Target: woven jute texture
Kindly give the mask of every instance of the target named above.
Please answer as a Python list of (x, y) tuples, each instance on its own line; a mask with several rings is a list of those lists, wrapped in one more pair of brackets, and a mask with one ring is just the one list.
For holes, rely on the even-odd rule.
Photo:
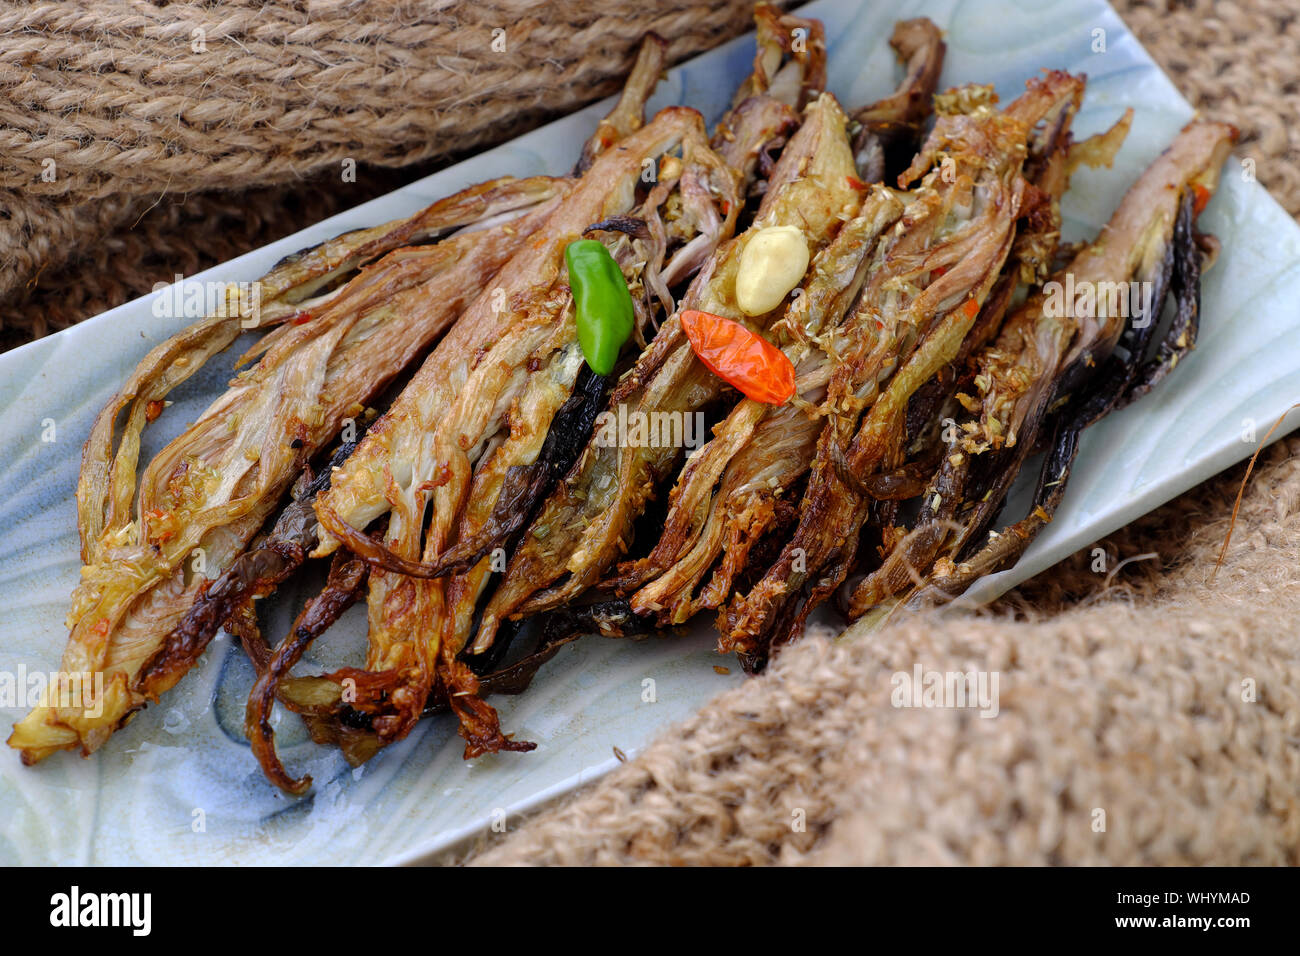
[[(1234, 468), (1039, 576), (987, 611), (912, 621), (857, 640), (810, 635), (779, 657), (768, 673), (729, 691), (597, 784), (456, 854), (478, 863), (1300, 863), (1300, 672), (1295, 621), (1300, 607), (1299, 437), (1272, 445), (1251, 478), (1225, 564), (1211, 576), (1244, 467)], [(102, 0), (81, 3), (0, 4), (0, 348), (17, 345), (298, 229), (616, 89), (642, 33), (652, 28), (671, 40), (678, 59), (747, 29), (751, 4), (737, 0), (698, 5), (679, 0), (562, 4), (528, 0), (445, 3), (356, 2), (177, 4)], [(1255, 159), (1258, 179), (1295, 215), (1300, 214), (1300, 135), (1293, 120), (1300, 100), (1300, 25), (1286, 0), (1121, 2), (1118, 11), (1195, 106), (1242, 129), (1241, 156)], [(893, 707), (894, 674), (925, 672), (997, 672), (1000, 712), (990, 720), (971, 710)], [(356, 183), (342, 182), (344, 161), (356, 161)], [(1093, 571), (1095, 546), (1105, 550), (1105, 572)]]
[(0, 348), (11, 347), (150, 291), (154, 284), (213, 265), (413, 180), (451, 158), (496, 143), (617, 90), (645, 33), (653, 30), (670, 41), (669, 55), (676, 61), (739, 34), (752, 24), (750, 0), (666, 0), (410, 2), (403, 0), (225, 0), (221, 3), (147, 3), (140, 0), (97, 0), (93, 2), (0, 3)]

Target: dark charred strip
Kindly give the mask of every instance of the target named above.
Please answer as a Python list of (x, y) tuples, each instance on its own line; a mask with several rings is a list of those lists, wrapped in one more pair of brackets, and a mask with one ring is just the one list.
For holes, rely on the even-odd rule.
[(573, 176), (581, 176), (589, 170), (597, 157), (615, 143), (643, 126), (645, 104), (653, 92), (667, 63), (668, 43), (655, 33), (648, 33), (644, 39), (616, 106), (598, 125), (596, 130), (585, 144), (573, 171)]
[(536, 744), (528, 741), (517, 741), (501, 731), (499, 715), (483, 698), (480, 681), (462, 660), (446, 661), (444, 681), (449, 685), (446, 695), (450, 707), (458, 719), (458, 732), (466, 742), (463, 759), (470, 760), (490, 753), (507, 752), (529, 752), (536, 749)]
[[(957, 549), (962, 559), (969, 559), (995, 519), (1030, 453), (1039, 446), (1050, 407), (1077, 391), (1092, 397), (1077, 399), (1092, 407), (1090, 411), (1079, 412), (1080, 416), (1090, 415), (1089, 423), (1105, 415), (1118, 403), (1127, 404), (1129, 395), (1139, 377), (1142, 359), (1148, 348), (1171, 285), (1177, 285), (1183, 299), (1190, 298), (1199, 305), (1199, 274), (1191, 224), (1194, 217), (1189, 194), (1181, 202), (1174, 238), (1152, 278), (1153, 288), (1151, 314), (1140, 323), (1128, 322), (1122, 342), (1127, 352), (1124, 358), (1100, 341), (1082, 352), (1078, 360), (1064, 372), (1056, 389), (1047, 393), (1038, 410), (1026, 420), (1016, 447), (993, 456), (994, 476), (982, 500), (976, 504), (966, 531), (957, 542)], [(1170, 334), (1177, 336), (1188, 325), (1175, 323)], [(1185, 266), (1175, 266), (1179, 261), (1190, 262), (1194, 278)], [(1190, 280), (1196, 288), (1189, 293), (1185, 282)], [(1183, 224), (1181, 234), (1177, 224)]]
[(537, 458), (531, 465), (511, 467), (507, 472), (500, 495), (489, 518), (478, 535), (453, 547), (440, 562), (449, 570), (464, 571), (495, 548), (502, 547), (525, 526), (545, 498), (574, 465), (592, 434), (597, 418), (605, 408), (605, 401), (612, 384), (612, 376), (600, 376), (584, 363), (580, 371), (572, 394), (559, 409), (551, 423)]
[(884, 501), (904, 501), (920, 495), (926, 488), (937, 464), (936, 457), (932, 454), (905, 464), (892, 471), (863, 476), (856, 475), (851, 472), (842, 449), (834, 448), (830, 454), (830, 460), (840, 480), (861, 497)]
[[(1178, 361), (1195, 346), (1198, 334), (1201, 305), (1201, 245), (1195, 230), (1195, 204), (1193, 191), (1185, 190), (1173, 237), (1171, 272), (1167, 277), (1174, 302), (1174, 316), (1168, 332), (1158, 348), (1156, 356), (1139, 370), (1121, 398), (1117, 407), (1122, 407), (1146, 394), (1175, 367)], [(1160, 313), (1158, 308), (1153, 307), (1153, 313), (1149, 318), (1149, 329), (1154, 330)], [(1157, 289), (1153, 296), (1153, 303), (1161, 300), (1162, 290)]]
[[(637, 615), (624, 599), (612, 599), (580, 606), (564, 606), (532, 618), (528, 625), (536, 635), (533, 649), (523, 658), (478, 677), (479, 693), (483, 695), (498, 694), (516, 695), (527, 689), (540, 667), (553, 658), (562, 647), (585, 636), (598, 633), (607, 637), (632, 637), (649, 635), (658, 629), (655, 619)], [(432, 694), (424, 714), (438, 713), (449, 709), (450, 703), (445, 691)]]
[(851, 595), (844, 588), (837, 592), (837, 605), (846, 616), (854, 617), (914, 583), (921, 583), (953, 526), (954, 519), (963, 502), (970, 473), (970, 460), (967, 456), (958, 466), (941, 468), (925, 491), (921, 509), (912, 528), (885, 557), (881, 564), (853, 588)]
[(256, 672), (260, 675), (269, 664), (272, 652), (261, 632), (255, 605), (252, 601), (245, 600), (225, 621), (223, 625), (227, 632), (238, 639), (246, 655), (253, 664)]
[[(807, 615), (814, 585), (810, 579), (804, 579), (798, 583), (796, 592), (779, 609), (774, 621), (774, 626), (754, 641), (735, 649), (737, 659), (745, 673), (751, 676), (763, 673), (771, 657), (783, 645), (789, 642), (796, 621)], [(719, 610), (719, 618), (726, 614), (726, 608)]]
[(637, 217), (624, 215), (612, 217), (593, 224), (582, 231), (584, 236), (597, 231), (615, 231), (639, 239), (651, 239), (652, 235), (646, 221)]

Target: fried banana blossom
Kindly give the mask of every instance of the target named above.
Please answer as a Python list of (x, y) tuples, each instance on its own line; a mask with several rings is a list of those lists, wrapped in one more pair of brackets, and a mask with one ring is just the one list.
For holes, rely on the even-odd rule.
[[(1082, 430), (1102, 416), (1149, 391), (1194, 346), (1199, 319), (1199, 279), (1212, 239), (1195, 233), (1195, 219), (1216, 188), (1220, 169), (1238, 136), (1234, 127), (1200, 120), (1189, 125), (1132, 186), (1101, 233), (1009, 318), (998, 339), (974, 358), (973, 394), (959, 396), (968, 413), (960, 423), (952, 454), (941, 466), (926, 494), (948, 488), (955, 502), (943, 520), (923, 510), (910, 539), (928, 535), (944, 542), (940, 553), (907, 548), (856, 587), (848, 603), (850, 614), (859, 617), (915, 584), (908, 607), (942, 603), (963, 592), (978, 578), (1012, 564), (1052, 517), (1063, 496)], [(1039, 446), (1047, 449), (1029, 514), (982, 542), (1030, 452)], [(1160, 342), (1153, 342), (1167, 298), (1173, 302), (1171, 318)]]
[[(103, 699), (63, 707), (55, 695), (17, 724), (9, 741), (30, 764), (60, 749), (96, 750), (128, 716), (174, 684), (186, 667), (165, 667), (156, 674), (144, 667), (208, 584), (204, 573), (222, 571), (242, 552), (312, 455), (338, 435), (346, 419), (361, 416), (365, 402), (450, 325), (475, 289), (521, 247), (566, 191), (563, 181), (541, 178), (487, 182), (441, 201), (409, 219), (340, 237), (283, 262), (261, 280), (260, 312), (228, 299), (227, 308), (155, 348), (98, 417), (84, 451), (77, 501), (84, 567), (68, 618), (70, 634), (60, 670), (68, 675), (104, 674)], [(248, 327), (276, 325), (253, 349), (261, 357), (191, 426), (164, 448), (136, 479), (141, 431), (161, 412), (164, 396)], [(430, 245), (399, 248), (408, 242), (441, 238)], [(116, 425), (124, 410), (126, 421), (115, 444)]]
[[(647, 315), (658, 304), (646, 276), (661, 264), (671, 243), (684, 250), (700, 234), (719, 241), (730, 233), (741, 205), (738, 174), (709, 147), (698, 112), (669, 107), (643, 128), (599, 155), (527, 247), (481, 293), (316, 501), (324, 555), (341, 543), (375, 563), (369, 586), (369, 649), (364, 668), (346, 668), (330, 676), (338, 685), (337, 720), (318, 715), (308, 722), (317, 738), (338, 742), (356, 760), (405, 735), (416, 722), (437, 679), (461, 720), (469, 754), (520, 747), (501, 734), (494, 712), (475, 696), (476, 676), (459, 658), (478, 594), (491, 570), (491, 557), (461, 551), (453, 562), (436, 563), (445, 552), (503, 516), (496, 508), (504, 490), (515, 507), (519, 471), (537, 462), (552, 422), (573, 395), (585, 362), (578, 341), (563, 255), (566, 245), (587, 233), (606, 242)], [(385, 514), (389, 524), (380, 547), (359, 530)], [(646, 168), (657, 167), (658, 177), (644, 199), (639, 194)], [(470, 570), (444, 577), (450, 570), (468, 564)], [(682, 215), (665, 220), (678, 205)]]
[[(189, 672), (221, 627), (239, 638), (257, 674), (245, 712), (245, 733), (268, 780), (294, 796), (312, 785), (282, 765), (271, 720), (276, 704), (301, 716), (315, 743), (336, 746), (354, 767), (407, 736), (425, 714), (454, 712), (468, 757), (535, 747), (504, 732), (487, 694), (522, 692), (538, 668), (583, 633), (632, 638), (713, 612), (720, 652), (735, 652), (751, 674), (802, 632), (810, 613), (830, 598), (852, 619), (941, 604), (1018, 558), (1060, 505), (1084, 428), (1156, 387), (1197, 341), (1200, 278), (1218, 246), (1195, 228), (1238, 132), (1223, 123), (1193, 121), (1131, 187), (1095, 242), (1063, 246), (1061, 202), (1078, 165), (1111, 165), (1134, 115), (1080, 144), (1071, 134), (1085, 79), (1045, 70), (1007, 105), (980, 84), (937, 92), (946, 52), (941, 30), (924, 17), (897, 23), (890, 39), (903, 75), (893, 94), (849, 114), (828, 91), (823, 25), (759, 3), (753, 66), (710, 136), (700, 112), (674, 105), (646, 120), (646, 105), (667, 63), (668, 43), (648, 35), (614, 108), (597, 126), (567, 177), (501, 178), (460, 191), (405, 219), (346, 234), (281, 260), (254, 288), (232, 286), (219, 311), (153, 348), (97, 418), (85, 446), (76, 499), (83, 573), (73, 594), (60, 678), (8, 738), (28, 765), (64, 748), (88, 754)], [(140, 462), (143, 430), (165, 412), (171, 392), (246, 332), (257, 332), (226, 391), (148, 463)], [(328, 579), (276, 645), (263, 639), (254, 608), (311, 558), (329, 559)], [(588, 360), (581, 345), (565, 250), (581, 239), (617, 296), (617, 338), (591, 342), (597, 306), (575, 265)], [(368, 631), (364, 658), (326, 674), (302, 665), (313, 641), (363, 601)], [(1029, 512), (997, 526), (1016, 475), (1035, 452), (1046, 451)], [(103, 693), (88, 699), (86, 675), (103, 675)]]
[[(796, 400), (779, 408), (744, 398), (714, 430), (715, 437), (689, 458), (673, 489), (662, 535), (648, 557), (625, 564), (611, 586), (622, 592), (636, 591), (629, 602), (636, 613), (656, 615), (662, 624), (680, 624), (702, 609), (719, 607), (727, 598), (759, 539), (794, 518), (790, 494), (811, 463), (822, 421), (819, 405), (845, 336), (854, 332), (841, 326), (861, 291), (877, 240), (903, 215), (903, 202), (880, 187), (867, 196), (856, 214), (818, 255), (786, 314), (771, 329), (797, 369)], [(891, 40), (905, 67), (906, 77), (895, 94), (854, 114), (863, 129), (854, 144), (860, 176), (867, 182), (879, 181), (886, 172), (885, 153), (907, 154), (899, 173), (916, 153), (942, 64), (944, 47), (939, 30), (927, 19), (899, 22)], [(710, 580), (697, 597), (695, 591), (707, 574)]]
[[(510, 615), (529, 615), (564, 605), (595, 584), (627, 547), (634, 523), (657, 485), (670, 475), (682, 452), (680, 446), (602, 442), (592, 439), (576, 466), (535, 518), (483, 613), (475, 648), (486, 648), (500, 622)], [(692, 284), (681, 309), (698, 309), (738, 321), (764, 332), (785, 313), (786, 302), (765, 316), (745, 317), (736, 302), (735, 283), (744, 246), (762, 229), (774, 226), (798, 226), (816, 258), (861, 209), (865, 191), (856, 174), (843, 111), (833, 97), (825, 93), (810, 105), (803, 124), (781, 153), (750, 230), (719, 248)], [(724, 384), (698, 361), (674, 313), (611, 397), (611, 409), (626, 406), (627, 416), (689, 416), (720, 397)]]
[(1058, 71), (1029, 82), (1026, 93), (1000, 111), (991, 107), (991, 92), (974, 86), (943, 97), (944, 111), (910, 169), (900, 177), (900, 186), (918, 184), (904, 196), (907, 206), (900, 222), (875, 253), (819, 409), (825, 418), (800, 505), (798, 522), (776, 561), (747, 594), (736, 596), (719, 614), (720, 650), (736, 650), (747, 668), (760, 667), (770, 649), (798, 636), (809, 612), (833, 593), (856, 562), (861, 533), (874, 501), (864, 483), (904, 464), (907, 408), (915, 392), (958, 356), (1005, 264), (1031, 187), (1022, 170), (1036, 126), (1078, 98), (1083, 82)]

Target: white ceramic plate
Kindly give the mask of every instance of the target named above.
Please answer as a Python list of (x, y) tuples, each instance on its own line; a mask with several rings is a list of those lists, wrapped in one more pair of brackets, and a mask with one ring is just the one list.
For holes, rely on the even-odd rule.
[[(632, 755), (658, 731), (741, 678), (733, 661), (715, 656), (703, 622), (691, 635), (632, 643), (591, 638), (565, 648), (522, 697), (496, 700), (506, 729), (539, 745), (531, 755), (506, 754), (465, 763), (450, 719), (432, 719), (360, 770), (349, 770), (336, 752), (313, 746), (292, 717), (279, 726), (280, 751), (293, 771), (310, 771), (318, 783), (310, 796), (292, 801), (264, 781), (239, 731), (252, 670), (223, 634), (181, 684), (87, 761), (66, 753), (26, 770), (14, 751), (0, 747), (0, 861), (8, 863), (379, 863), (415, 860), (583, 783), (612, 768), (614, 747)], [(1152, 395), (1088, 431), (1060, 514), (1015, 568), (980, 583), (984, 598), (999, 593), (1252, 452), (1243, 424), (1253, 420), (1260, 434), (1300, 396), (1300, 229), (1233, 159), (1200, 225), (1223, 240), (1223, 256), (1205, 279), (1200, 347)], [(1138, 120), (1113, 170), (1080, 171), (1065, 204), (1071, 238), (1092, 234), (1108, 217), (1121, 194), (1193, 113), (1106, 4), (1097, 0), (1013, 3), (1006, 0), (937, 0), (889, 5), (855, 0), (822, 0), (806, 9), (827, 23), (831, 88), (849, 108), (880, 98), (897, 83), (896, 66), (886, 41), (895, 19), (927, 14), (949, 32), (943, 83), (992, 82), (1006, 99), (1042, 67), (1087, 72), (1088, 96), (1075, 125), (1080, 136), (1105, 128), (1130, 104)], [(56, 668), (65, 640), (64, 613), (79, 572), (73, 496), (81, 445), (94, 415), (145, 352), (188, 320), (155, 317), (148, 296), (0, 357), (0, 474), (6, 494), (0, 501), (0, 672)], [(503, 174), (561, 173), (606, 108), (601, 104), (190, 279), (252, 280), (282, 256), (346, 230), (404, 216), (465, 185)], [(687, 103), (715, 120), (753, 55), (748, 36), (673, 70), (652, 104)], [(149, 435), (146, 456), (172, 437), (221, 391), (229, 370), (218, 360), (173, 396), (177, 401)], [(339, 662), (363, 646), (362, 612), (355, 608), (311, 653), (314, 662)], [(290, 600), (280, 599), (279, 632), (287, 626)], [(2, 707), (4, 731), (24, 711)]]

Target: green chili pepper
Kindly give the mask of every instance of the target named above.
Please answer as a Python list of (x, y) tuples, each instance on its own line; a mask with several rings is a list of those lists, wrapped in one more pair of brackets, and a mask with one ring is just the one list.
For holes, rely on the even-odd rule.
[(634, 312), (632, 298), (621, 270), (604, 245), (600, 241), (586, 239), (570, 243), (564, 251), (575, 308), (575, 316), (579, 343), (588, 365), (599, 375), (608, 375), (613, 371), (622, 347), (634, 328)]

